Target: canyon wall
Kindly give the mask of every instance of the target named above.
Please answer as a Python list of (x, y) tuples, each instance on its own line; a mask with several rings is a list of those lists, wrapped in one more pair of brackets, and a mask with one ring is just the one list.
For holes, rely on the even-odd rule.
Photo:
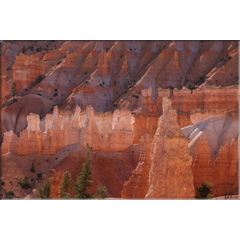
[[(132, 173), (131, 177), (124, 185), (122, 193), (122, 198), (144, 198), (146, 193), (146, 188), (149, 184), (150, 178), (152, 177), (152, 190), (151, 195), (145, 197), (166, 197), (166, 195), (171, 193), (171, 188), (167, 188), (167, 184), (171, 186), (171, 182), (167, 174), (170, 173), (171, 179), (175, 179), (173, 175), (174, 171), (171, 171), (171, 166), (175, 166), (175, 174), (178, 174), (182, 171), (178, 169), (178, 164), (171, 165), (173, 158), (178, 163), (176, 155), (181, 158), (185, 155), (186, 159), (191, 155), (191, 165), (189, 162), (193, 177), (194, 190), (194, 194), (198, 196), (197, 188), (201, 186), (202, 182), (209, 183), (212, 191), (215, 197), (237, 191), (238, 187), (238, 179), (239, 175), (238, 168), (239, 123), (238, 114), (238, 108), (230, 109), (230, 105), (228, 111), (227, 108), (219, 109), (200, 109), (192, 110), (190, 118), (194, 124), (181, 129), (182, 136), (185, 135), (180, 141), (172, 134), (170, 140), (175, 139), (170, 143), (168, 133), (165, 132), (171, 131), (172, 125), (171, 116), (162, 125), (163, 129), (170, 129), (160, 132), (159, 124), (153, 141), (150, 136), (146, 135), (140, 139), (141, 153), (138, 166)], [(148, 160), (152, 159), (151, 172), (149, 169)], [(183, 148), (183, 139), (187, 140)], [(164, 116), (164, 113), (159, 120), (160, 125), (161, 120)], [(149, 149), (150, 145), (151, 152), (144, 150)], [(180, 131), (174, 130), (176, 134)], [(142, 158), (146, 159), (145, 163)], [(175, 114), (171, 114), (176, 118)], [(164, 172), (166, 176), (162, 176)]]
[[(161, 115), (161, 100), (154, 99), (155, 94), (150, 101), (150, 94), (140, 92), (150, 87), (157, 93), (159, 87), (163, 90), (176, 88), (174, 92), (170, 91), (170, 97), (176, 97), (173, 106), (178, 112), (178, 122), (182, 128), (193, 123), (189, 119), (190, 114), (187, 109), (194, 108), (195, 101), (192, 97), (189, 102), (188, 92), (183, 94), (180, 89), (193, 84), (200, 86), (216, 85), (227, 86), (236, 84), (238, 75), (238, 41), (232, 41), (7, 41), (2, 41), (1, 46), (1, 58), (6, 70), (6, 87), (4, 92), (7, 101), (11, 98), (11, 86), (14, 80), (17, 84), (17, 96), (36, 95), (51, 102), (53, 106), (57, 105), (61, 111), (69, 106), (72, 111), (79, 105), (84, 111), (89, 104), (94, 108), (95, 112), (100, 111), (105, 112), (124, 109), (143, 114), (146, 113), (150, 116), (154, 113)], [(18, 135), (27, 126), (16, 121), (16, 125), (11, 128), (4, 126), (4, 131), (12, 131)], [(42, 119), (47, 113), (39, 101), (37, 114), (43, 113)], [(149, 132), (143, 131), (134, 142), (138, 143), (141, 136)], [(210, 79), (215, 79), (216, 72), (220, 74), (216, 82)], [(151, 120), (156, 127), (155, 116)], [(31, 101), (25, 103), (26, 110)], [(183, 100), (187, 98), (181, 105), (178, 100)], [(142, 105), (143, 99), (143, 108), (137, 111)], [(166, 95), (162, 91), (161, 96)], [(200, 78), (203, 73), (203, 79)], [(176, 89), (180, 90), (178, 94)]]

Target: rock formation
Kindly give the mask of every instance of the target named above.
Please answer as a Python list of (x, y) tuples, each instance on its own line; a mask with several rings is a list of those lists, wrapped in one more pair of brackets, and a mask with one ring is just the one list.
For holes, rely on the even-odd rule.
[(39, 58), (32, 56), (34, 55), (28, 56), (21, 53), (19, 54), (21, 55), (17, 56), (14, 64), (13, 67), (13, 76), (15, 83), (16, 81), (17, 90), (22, 90), (27, 88), (37, 81), (40, 77), (44, 76), (45, 70), (45, 63), (39, 60)]
[(239, 175), (238, 150), (239, 142), (233, 139), (231, 143), (226, 142), (226, 145), (220, 148), (218, 156), (214, 162), (212, 162), (210, 148), (206, 137), (201, 137), (197, 145), (197, 152), (194, 165), (192, 169), (194, 178), (195, 194), (198, 195), (197, 188), (201, 186), (202, 182), (206, 182), (210, 184), (213, 193), (215, 197), (221, 196), (227, 194), (236, 190), (239, 188)]
[(149, 188), (149, 172), (151, 165), (150, 153), (151, 149), (152, 138), (148, 135), (147, 134), (143, 136), (142, 136), (140, 140), (140, 153), (139, 162), (136, 168), (133, 170), (131, 178), (126, 182), (125, 182), (123, 186), (123, 190), (121, 194), (121, 197), (125, 199), (133, 198), (136, 199), (143, 199), (145, 196)]
[(54, 106), (53, 115), (47, 114), (45, 121), (45, 127), (40, 125), (40, 119), (38, 114), (31, 114), (27, 116), (28, 127), (20, 133), (19, 139), (12, 131), (4, 133), (4, 140), (2, 146), (2, 155), (12, 151), (19, 155), (27, 155), (32, 152), (36, 152), (40, 151), (44, 154), (54, 154), (59, 149), (79, 142), (82, 147), (86, 148), (86, 142), (94, 146), (94, 150), (96, 151), (117, 152), (125, 150), (133, 144), (133, 129), (132, 125), (133, 121), (130, 111), (120, 111), (116, 110), (114, 114), (110, 113), (101, 114), (96, 117), (94, 110), (91, 106), (88, 106), (86, 113), (81, 114), (81, 110), (79, 106), (77, 106), (75, 112), (71, 113), (70, 111), (61, 111), (59, 114), (59, 110), (57, 106)]
[(188, 137), (190, 141), (188, 146), (192, 157), (193, 157), (193, 165), (192, 169), (194, 178), (195, 194), (197, 195), (197, 188), (200, 187), (202, 182), (206, 182), (210, 184), (215, 197), (234, 191), (238, 188), (238, 178), (239, 174), (238, 169), (238, 156), (239, 134), (239, 130), (238, 109), (234, 108), (230, 110), (224, 109), (201, 110), (193, 111), (191, 117), (194, 124), (181, 129), (186, 137)]
[[(80, 151), (86, 151), (86, 142), (93, 144), (96, 157), (93, 166), (95, 172), (94, 179), (99, 186), (107, 185), (111, 196), (120, 197), (122, 190), (124, 198), (141, 197), (148, 192), (149, 196), (165, 197), (188, 197), (193, 194), (177, 191), (168, 177), (163, 184), (152, 167), (150, 173), (151, 184), (145, 181), (149, 166), (147, 162), (151, 159), (154, 166), (161, 169), (163, 177), (167, 168), (172, 179), (180, 178), (179, 184), (187, 185), (191, 190), (189, 168), (180, 166), (180, 159), (186, 159), (186, 166), (191, 162), (187, 150), (184, 157), (182, 153), (187, 141), (192, 161), (193, 180), (195, 191), (202, 181), (209, 182), (213, 189), (215, 196), (237, 188), (237, 173), (238, 113), (239, 90), (238, 85), (238, 58), (239, 50), (238, 41), (87, 41), (1, 41), (1, 131), (1, 148), (3, 160), (4, 177), (9, 181), (15, 172), (20, 179), (27, 173), (31, 179), (33, 188), (36, 174), (29, 171), (33, 156), (39, 156), (37, 171), (48, 173), (53, 167), (57, 174), (70, 168), (75, 179), (80, 170), (80, 166), (85, 160), (85, 155), (79, 161)], [(166, 118), (175, 119), (169, 126), (174, 126), (177, 136), (169, 137), (171, 130), (160, 130), (158, 124), (167, 126)], [(6, 183), (7, 191), (12, 187), (22, 196), (36, 196), (22, 191), (14, 178), (13, 185)], [(170, 98), (176, 113), (169, 107), (169, 112), (162, 108), (164, 97)], [(154, 188), (155, 178), (157, 186), (168, 187), (169, 196), (161, 190), (161, 195)], [(17, 86), (17, 96), (15, 102), (11, 97), (11, 87), (14, 81)], [(185, 171), (188, 173), (185, 184), (180, 174)], [(154, 137), (153, 148), (149, 156), (150, 139)], [(54, 185), (57, 190), (60, 179), (56, 174)], [(142, 151), (140, 158), (136, 153), (135, 148), (139, 148), (140, 143)], [(160, 157), (165, 165), (158, 165)], [(64, 155), (64, 159), (59, 157), (58, 152)], [(179, 133), (180, 126), (185, 137)], [(158, 142), (163, 143), (163, 148), (159, 147)], [(65, 150), (69, 152), (69, 156), (65, 157)], [(143, 161), (145, 154), (148, 161)], [(178, 151), (180, 157), (174, 156)], [(41, 162), (45, 158), (51, 160)], [(148, 137), (141, 138), (148, 133)], [(172, 159), (169, 163), (165, 159)], [(176, 162), (176, 167), (171, 166)]]
[(150, 157), (151, 157), (151, 168), (149, 174), (149, 188), (145, 198), (194, 198), (195, 196), (194, 190), (192, 168), (191, 170), (192, 162), (192, 158), (189, 153), (188, 146), (189, 141), (183, 134), (180, 127), (177, 123), (177, 115), (176, 110), (171, 107), (171, 100), (165, 97), (163, 99), (163, 115), (160, 117), (157, 130), (154, 136)]

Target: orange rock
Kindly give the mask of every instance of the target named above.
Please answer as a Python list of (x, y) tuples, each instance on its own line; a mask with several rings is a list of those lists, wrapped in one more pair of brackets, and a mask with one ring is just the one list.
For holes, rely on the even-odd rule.
[(238, 145), (239, 145), (238, 141), (233, 140), (230, 144), (226, 142), (226, 145), (221, 147), (219, 154), (217, 158), (214, 163), (212, 162), (210, 148), (207, 141), (206, 137), (199, 140), (197, 147), (197, 153), (194, 165), (192, 169), (194, 178), (194, 183), (196, 196), (198, 195), (197, 188), (201, 186), (202, 182), (209, 183), (212, 191), (215, 197), (217, 197), (233, 191), (239, 188), (238, 180), (239, 176), (238, 165)]
[(13, 66), (13, 76), (15, 83), (16, 81), (17, 90), (22, 90), (29, 87), (30, 86), (36, 81), (37, 81), (39, 77), (44, 76), (45, 64), (45, 63), (41, 61), (37, 58), (32, 55), (30, 56), (25, 55), (21, 53), (20, 52), (20, 56), (16, 56), (16, 60)]
[(192, 158), (189, 153), (188, 146), (189, 141), (183, 134), (180, 127), (177, 123), (177, 114), (175, 109), (171, 108), (171, 100), (164, 96), (163, 101), (163, 115), (160, 117), (157, 130), (155, 134), (150, 155), (151, 159), (151, 168), (149, 174), (149, 189), (145, 197), (146, 198), (193, 198), (195, 197), (193, 181), (193, 176), (191, 167), (192, 163)]
[(106, 50), (104, 51), (103, 49), (101, 53), (99, 56), (99, 60), (97, 66), (99, 70), (98, 70), (101, 74), (106, 75), (108, 74), (108, 68), (107, 59)]
[(148, 135), (145, 135), (141, 137), (140, 142), (140, 153), (139, 162), (136, 168), (133, 170), (131, 178), (126, 182), (125, 182), (123, 186), (123, 190), (121, 193), (122, 198), (127, 198), (127, 199), (131, 198), (140, 199), (144, 198), (149, 188), (149, 172), (151, 165), (150, 153), (151, 149), (152, 138)]

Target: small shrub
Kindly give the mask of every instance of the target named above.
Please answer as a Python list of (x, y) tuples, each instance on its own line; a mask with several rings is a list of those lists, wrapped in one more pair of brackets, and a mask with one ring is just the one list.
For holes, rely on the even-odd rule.
[(38, 179), (42, 178), (43, 174), (44, 173), (38, 173), (37, 176)]
[(117, 105), (117, 103), (114, 103), (114, 107), (118, 106)]
[(56, 93), (55, 92), (54, 97), (58, 96), (58, 93)]
[(24, 178), (22, 182), (21, 180), (20, 186), (25, 189), (31, 188), (30, 184), (29, 184), (27, 175), (26, 174)]
[(17, 92), (16, 84), (14, 81), (11, 87), (11, 96), (14, 97), (16, 96)]
[(201, 80), (204, 80), (205, 76), (204, 74), (201, 74), (200, 77)]
[(3, 180), (1, 183), (2, 186), (6, 184), (5, 183)]
[(191, 90), (195, 89), (195, 84), (193, 82), (190, 86), (190, 83), (187, 88)]
[(39, 83), (44, 79), (44, 78), (45, 77), (40, 75), (37, 79), (37, 81), (35, 82)]
[(2, 105), (2, 109), (3, 108), (7, 106), (9, 106), (15, 102), (19, 101), (16, 99), (18, 98), (14, 98), (6, 102)]
[(100, 199), (104, 199), (109, 197), (107, 194), (108, 189), (107, 188), (105, 185), (101, 188), (98, 186), (96, 187), (97, 193), (101, 196), (97, 197)]
[(39, 46), (36, 50), (37, 52), (41, 52), (42, 50), (41, 46), (40, 48)]
[(37, 186), (38, 192), (37, 191), (37, 196), (42, 199), (48, 199), (52, 198), (50, 196), (52, 192), (52, 183), (51, 178), (50, 180), (46, 174), (44, 177), (44, 178), (43, 182)]
[(30, 171), (33, 172), (35, 172), (35, 169), (34, 160), (33, 160)]
[(205, 199), (209, 198), (213, 198), (213, 193), (211, 192), (211, 188), (209, 184), (207, 183), (202, 182), (202, 183), (201, 187), (197, 188), (198, 193), (199, 191), (199, 196), (195, 197), (197, 198), (201, 198)]
[(15, 194), (14, 191), (10, 190), (6, 192), (6, 199), (12, 199)]
[(125, 79), (125, 84), (129, 84), (130, 82), (130, 75), (128, 74)]

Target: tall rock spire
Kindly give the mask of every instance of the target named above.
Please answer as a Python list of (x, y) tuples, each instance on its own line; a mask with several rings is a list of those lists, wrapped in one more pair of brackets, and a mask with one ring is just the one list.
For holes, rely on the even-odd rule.
[(194, 198), (195, 196), (194, 190), (192, 168), (191, 170), (192, 162), (192, 158), (189, 153), (188, 144), (189, 141), (183, 134), (180, 127), (177, 122), (177, 115), (176, 110), (171, 107), (171, 100), (166, 97), (163, 97), (163, 102), (162, 107), (163, 111), (163, 115), (159, 118), (158, 127), (154, 136), (151, 151), (151, 168), (149, 174), (149, 189), (145, 197), (146, 198), (166, 198), (170, 199), (175, 198)]

